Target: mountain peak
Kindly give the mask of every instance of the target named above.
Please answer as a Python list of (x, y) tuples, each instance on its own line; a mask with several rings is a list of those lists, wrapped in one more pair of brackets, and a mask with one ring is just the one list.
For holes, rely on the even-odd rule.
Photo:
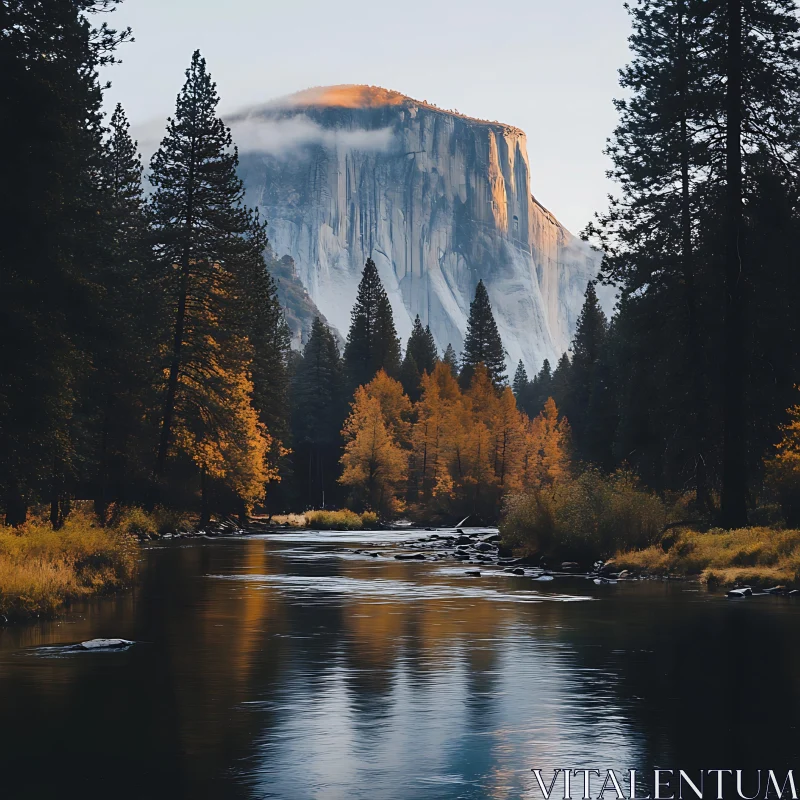
[(302, 109), (325, 108), (366, 109), (396, 106), (415, 106), (424, 108), (437, 113), (458, 117), (469, 121), (496, 126), (524, 137), (524, 132), (514, 126), (501, 122), (469, 116), (455, 109), (445, 109), (425, 100), (420, 101), (397, 91), (364, 84), (339, 84), (339, 85), (311, 87), (273, 101), (267, 105), (278, 109)]

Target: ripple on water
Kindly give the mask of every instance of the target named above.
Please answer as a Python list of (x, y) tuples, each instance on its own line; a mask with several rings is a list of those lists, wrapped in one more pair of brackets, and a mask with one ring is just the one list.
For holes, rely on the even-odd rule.
[(505, 592), (475, 584), (458, 586), (441, 583), (422, 583), (382, 578), (361, 579), (343, 576), (314, 576), (275, 574), (248, 574), (244, 575), (208, 575), (209, 578), (244, 582), (257, 585), (282, 587), (287, 591), (294, 594), (321, 595), (336, 594), (373, 600), (377, 603), (422, 600), (475, 599), (515, 603), (561, 602), (578, 602), (594, 599), (589, 597), (560, 594), (543, 594), (530, 590)]

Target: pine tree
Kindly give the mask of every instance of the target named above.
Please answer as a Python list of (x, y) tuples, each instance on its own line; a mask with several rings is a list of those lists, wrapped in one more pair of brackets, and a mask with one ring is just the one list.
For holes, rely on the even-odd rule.
[(405, 392), (413, 402), (418, 402), (421, 392), (421, 375), (411, 351), (407, 349), (401, 366), (400, 375), (400, 380)]
[(448, 343), (443, 356), (442, 362), (449, 367), (453, 377), (458, 377), (459, 371), (457, 354), (451, 343)]
[[(225, 499), (208, 480), (217, 477), (233, 492), (235, 472), (215, 470), (213, 463), (201, 463), (197, 458), (212, 457), (234, 431), (248, 431), (249, 457), (262, 447), (256, 440), (273, 441), (261, 420), (254, 429), (245, 418), (244, 402), (226, 403), (225, 395), (234, 391), (237, 398), (249, 392), (251, 403), (260, 402), (262, 415), (271, 414), (268, 384), (274, 376), (263, 372), (278, 368), (285, 357), (285, 331), (276, 315), (274, 288), (265, 275), (263, 256), (263, 226), (242, 203), (243, 186), (235, 171), (239, 159), (229, 131), (215, 113), (219, 99), (203, 58), (197, 50), (186, 73), (186, 82), (178, 98), (175, 118), (168, 121), (167, 133), (151, 163), (151, 182), (155, 189), (150, 205), (158, 263), (162, 271), (164, 290), (173, 312), (159, 442), (155, 473), (161, 478), (174, 443), (178, 452), (192, 442), (201, 449), (195, 452), (183, 451), (199, 467), (205, 515), (209, 498)], [(268, 304), (262, 316), (242, 324), (242, 294), (252, 290)], [(235, 500), (241, 510), (253, 502), (253, 490), (248, 484), (246, 494)], [(253, 362), (253, 347), (267, 348), (259, 355), (270, 363)], [(259, 378), (258, 397), (249, 374)], [(275, 470), (251, 473), (274, 476)]]
[(419, 315), (417, 314), (407, 343), (406, 352), (411, 354), (420, 373), (426, 372), (430, 374), (439, 359), (435, 341), (428, 325), (423, 329)]
[(549, 360), (544, 358), (543, 364), (540, 370), (529, 383), (526, 389), (518, 399), (519, 406), (529, 417), (534, 418), (541, 412), (547, 399), (553, 395), (553, 377)]
[(267, 268), (264, 255), (267, 249), (266, 225), (254, 213), (251, 217), (249, 231), (238, 240), (238, 252), (228, 254), (228, 265), (234, 272), (236, 297), (234, 303), (235, 324), (249, 343), (250, 372), (253, 384), (253, 403), (258, 413), (260, 422), (269, 430), (271, 441), (269, 459), (273, 473), (282, 482), (289, 474), (288, 456), (291, 435), (289, 386), (290, 331), (278, 298), (277, 287)]
[(563, 353), (558, 362), (552, 376), (551, 386), (552, 390), (552, 396), (558, 408), (563, 410), (568, 406), (571, 393), (571, 363), (567, 353)]
[(470, 309), (462, 359), (461, 383), (464, 387), (469, 386), (476, 366), (480, 363), (485, 364), (494, 385), (498, 388), (506, 382), (505, 353), (493, 314), (487, 291), (482, 280), (479, 280)]
[(93, 30), (83, 13), (96, 4), (80, 0), (48, 0), (38, 3), (10, 0), (0, 8), (0, 58), (4, 85), (0, 97), (0, 115), (6, 122), (0, 131), (0, 145), (6, 157), (2, 175), (7, 188), (0, 200), (4, 231), (0, 244), (3, 269), (3, 313), (0, 317), (0, 409), (0, 498), (8, 524), (19, 525), (26, 520), (29, 503), (49, 497), (56, 509), (67, 494), (76, 469), (76, 407), (80, 401), (78, 384), (85, 379), (92, 362), (86, 345), (97, 320), (94, 301), (98, 291), (94, 269), (107, 245), (99, 211), (102, 204), (98, 178), (102, 159), (99, 63), (113, 61), (113, 49), (129, 32), (119, 34), (105, 26)]
[(315, 317), (309, 338), (304, 348), (302, 359), (299, 363), (292, 383), (293, 435), (299, 461), (298, 478), (307, 476), (307, 490), (302, 495), (312, 509), (324, 507), (326, 498), (333, 500), (335, 493), (335, 472), (338, 459), (338, 446), (340, 431), (345, 415), (343, 370), (338, 346), (332, 333), (319, 317)]
[(593, 426), (601, 422), (592, 415), (593, 392), (598, 382), (598, 363), (601, 357), (607, 333), (608, 325), (605, 315), (598, 302), (594, 283), (590, 281), (585, 292), (585, 300), (576, 325), (576, 330), (572, 345), (572, 359), (570, 372), (569, 397), (566, 407), (575, 438), (576, 451), (580, 457), (588, 461), (594, 461), (596, 456), (590, 445)]
[(381, 281), (374, 261), (370, 258), (366, 262), (359, 285), (356, 302), (351, 313), (351, 325), (344, 352), (344, 363), (351, 385), (355, 387), (369, 382), (379, 369), (385, 369), (389, 374), (397, 375), (400, 368), (400, 342), (395, 329), (391, 305)]
[[(617, 102), (621, 120), (608, 151), (622, 192), (599, 222), (606, 254), (604, 272), (621, 286), (627, 316), (638, 323), (627, 364), (639, 371), (637, 379), (651, 385), (654, 402), (648, 436), (667, 458), (652, 454), (651, 463), (662, 460), (660, 482), (676, 488), (694, 482), (699, 507), (708, 510), (714, 477), (721, 472), (722, 515), (725, 525), (744, 525), (752, 455), (768, 443), (752, 436), (761, 425), (753, 415), (753, 396), (766, 416), (775, 419), (788, 386), (775, 378), (753, 383), (749, 376), (772, 358), (769, 342), (784, 340), (793, 327), (775, 305), (775, 286), (784, 286), (788, 259), (777, 255), (792, 234), (773, 225), (765, 208), (780, 209), (788, 195), (798, 138), (798, 21), (793, 0), (734, 0), (710, 5), (700, 0), (640, 0), (631, 5), (633, 62), (620, 73), (629, 99)], [(774, 310), (762, 316), (769, 329), (748, 327), (748, 307), (761, 306), (768, 296)], [(623, 414), (622, 429), (631, 430), (632, 417)], [(725, 253), (726, 270), (719, 270), (718, 253)], [(707, 406), (718, 401), (720, 414)], [(660, 347), (658, 340), (671, 342), (670, 348)]]
[(86, 384), (87, 416), (93, 420), (93, 450), (91, 460), (97, 471), (94, 483), (95, 506), (99, 519), (104, 520), (108, 503), (114, 500), (129, 502), (144, 496), (148, 462), (154, 441), (150, 423), (157, 400), (152, 375), (157, 366), (158, 331), (164, 319), (165, 311), (150, 264), (149, 236), (142, 185), (142, 167), (136, 144), (130, 137), (128, 120), (118, 104), (112, 115), (99, 178), (103, 199), (102, 219), (109, 244), (97, 276), (103, 290), (97, 302), (101, 319), (92, 343), (93, 371)]
[(515, 397), (519, 400), (524, 394), (528, 388), (529, 384), (527, 373), (524, 364), (520, 358), (516, 369), (512, 385), (513, 390)]

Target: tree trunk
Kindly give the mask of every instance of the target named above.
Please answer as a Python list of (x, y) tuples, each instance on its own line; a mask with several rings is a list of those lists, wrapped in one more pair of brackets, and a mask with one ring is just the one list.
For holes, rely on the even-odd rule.
[(170, 364), (166, 396), (164, 406), (155, 473), (156, 478), (163, 475), (171, 440), (184, 336), (192, 254), (194, 214), (194, 188), (195, 142), (192, 138), (187, 184), (186, 235), (181, 254), (181, 270), (178, 303), (174, 330), (172, 356)]
[(713, 506), (708, 486), (706, 463), (706, 444), (707, 418), (704, 373), (703, 345), (699, 334), (696, 295), (694, 255), (693, 254), (690, 185), (690, 166), (689, 141), (687, 120), (689, 112), (688, 91), (688, 66), (686, 62), (686, 44), (684, 18), (685, 3), (681, 0), (678, 9), (678, 34), (677, 39), (680, 79), (681, 118), (680, 123), (681, 149), (681, 225), (682, 255), (685, 298), (687, 309), (687, 361), (690, 367), (693, 402), (692, 431), (696, 501), (699, 508), (710, 513)]
[(207, 478), (205, 468), (201, 468), (200, 476), (201, 488), (201, 502), (200, 517), (198, 525), (200, 529), (207, 527), (211, 519), (210, 505), (208, 493)]
[(5, 524), (15, 527), (19, 527), (27, 523), (28, 503), (22, 492), (15, 486), (11, 486), (8, 491), (5, 498)]
[(742, 0), (728, 0), (727, 14), (728, 36), (726, 103), (727, 109), (726, 166), (725, 284), (724, 301), (723, 402), (723, 463), (721, 513), (721, 524), (727, 528), (744, 527), (747, 523), (747, 479), (745, 381), (745, 329), (746, 321), (744, 269), (741, 257), (743, 188), (741, 146), (742, 124)]

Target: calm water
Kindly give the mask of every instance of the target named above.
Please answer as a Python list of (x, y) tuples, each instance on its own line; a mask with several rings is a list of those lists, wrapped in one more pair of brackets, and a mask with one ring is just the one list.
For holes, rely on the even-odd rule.
[[(545, 584), (497, 573), (468, 578), (453, 564), (400, 562), (391, 558), (392, 546), (411, 534), (302, 534), (175, 542), (142, 551), (142, 581), (134, 593), (81, 606), (65, 620), (0, 631), (0, 798), (237, 798), (413, 800), (541, 797), (530, 769), (578, 768), (800, 768), (800, 706), (800, 602), (777, 597), (732, 602), (690, 584), (636, 583), (602, 586), (574, 577)], [(97, 637), (123, 637), (138, 643), (124, 652), (80, 653), (57, 647)], [(384, 554), (378, 559), (333, 549), (366, 545)]]

